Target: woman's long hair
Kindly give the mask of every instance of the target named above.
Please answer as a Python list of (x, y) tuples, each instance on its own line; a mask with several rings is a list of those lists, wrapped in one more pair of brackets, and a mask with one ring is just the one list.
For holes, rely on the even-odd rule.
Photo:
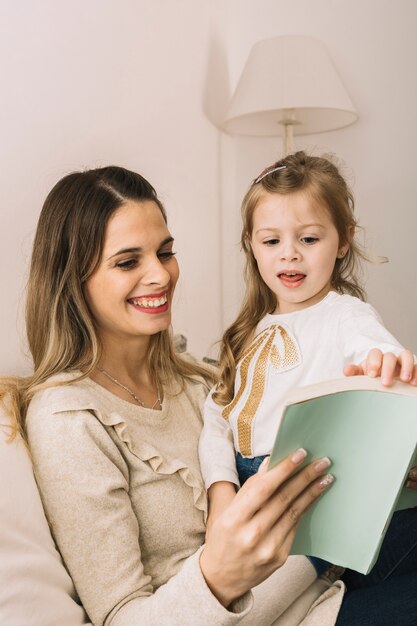
[(220, 353), (219, 383), (213, 397), (216, 402), (222, 405), (228, 404), (233, 397), (236, 366), (261, 319), (268, 313), (272, 313), (277, 306), (276, 297), (262, 279), (250, 243), (252, 233), (254, 212), (259, 202), (267, 194), (289, 194), (299, 191), (307, 193), (315, 206), (324, 208), (328, 213), (338, 233), (340, 247), (349, 241), (349, 247), (344, 257), (336, 259), (331, 281), (332, 288), (339, 293), (345, 293), (364, 299), (366, 298), (359, 279), (360, 262), (367, 258), (353, 237), (357, 224), (354, 214), (354, 199), (351, 191), (336, 165), (329, 158), (310, 156), (300, 151), (283, 158), (267, 168), (251, 185), (242, 202), (242, 220), (241, 245), (246, 258), (245, 271), (245, 281), (246, 289), (242, 305), (237, 318), (225, 332), (222, 338)]
[[(111, 166), (69, 174), (59, 181), (47, 196), (40, 215), (34, 241), (27, 291), (26, 312), (27, 338), (34, 365), (33, 375), (25, 378), (6, 378), (1, 381), (0, 394), (7, 397), (7, 411), (14, 416), (15, 429), (24, 434), (25, 417), (29, 401), (37, 390), (48, 385), (48, 379), (58, 373), (75, 371), (82, 372), (79, 379), (89, 376), (99, 362), (102, 347), (85, 295), (85, 284), (100, 263), (106, 226), (110, 218), (123, 203), (130, 200), (140, 202), (148, 200), (156, 202), (166, 223), (166, 213), (152, 185), (140, 175), (120, 167)], [(148, 365), (151, 379), (159, 384), (166, 384), (173, 380), (181, 381), (194, 376), (202, 376), (213, 383), (213, 374), (201, 365), (184, 359), (174, 351), (170, 330), (166, 330), (151, 336), (148, 352)]]

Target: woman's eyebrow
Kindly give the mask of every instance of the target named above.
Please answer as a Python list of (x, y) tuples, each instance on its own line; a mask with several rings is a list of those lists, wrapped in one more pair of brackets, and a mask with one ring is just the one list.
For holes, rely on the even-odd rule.
[[(143, 248), (139, 246), (135, 246), (137, 247), (124, 248), (119, 250), (108, 258), (107, 260), (109, 260), (119, 255), (129, 253), (137, 253), (135, 254), (142, 252)], [(170, 236), (166, 238), (160, 243), (159, 248), (160, 248), (174, 241), (174, 237)]]
[(132, 247), (130, 248), (124, 248), (119, 250), (108, 258), (107, 260), (109, 260), (115, 257), (116, 256), (127, 253), (139, 253), (143, 250), (142, 249), (141, 247)]

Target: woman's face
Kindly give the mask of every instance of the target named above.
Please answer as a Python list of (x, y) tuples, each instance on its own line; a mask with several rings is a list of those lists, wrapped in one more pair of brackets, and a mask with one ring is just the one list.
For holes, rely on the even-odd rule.
[(159, 208), (154, 201), (127, 201), (112, 215), (107, 224), (103, 245), (103, 253), (98, 267), (86, 283), (86, 297), (95, 320), (103, 343), (108, 339), (124, 340), (142, 336), (148, 337), (169, 327), (171, 320), (171, 308), (173, 294), (179, 273), (179, 268), (172, 249), (173, 240)]

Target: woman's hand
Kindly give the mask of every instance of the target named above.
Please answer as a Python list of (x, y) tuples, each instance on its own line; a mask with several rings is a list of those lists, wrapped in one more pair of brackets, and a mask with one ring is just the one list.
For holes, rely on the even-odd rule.
[(207, 583), (213, 593), (225, 607), (264, 580), (274, 571), (284, 564), (288, 556), (298, 521), (307, 508), (332, 484), (334, 478), (329, 474), (319, 476), (331, 465), (328, 459), (317, 460), (293, 475), (295, 470), (305, 458), (306, 452), (300, 449), (267, 472), (268, 459), (265, 460), (257, 474), (248, 479), (225, 511), (214, 521), (200, 558), (200, 567)]
[(416, 490), (417, 490), (417, 466), (411, 468), (410, 472), (409, 472), (407, 481), (406, 482), (406, 487)]
[(398, 357), (392, 353), (383, 353), (378, 349), (373, 349), (368, 354), (366, 359), (359, 365), (352, 364), (345, 367), (344, 372), (345, 376), (366, 375), (373, 377), (381, 376), (381, 381), (383, 385), (389, 386), (393, 383), (393, 379), (397, 377), (402, 381), (417, 386), (417, 365), (414, 364), (414, 358), (413, 353), (409, 350), (402, 351)]

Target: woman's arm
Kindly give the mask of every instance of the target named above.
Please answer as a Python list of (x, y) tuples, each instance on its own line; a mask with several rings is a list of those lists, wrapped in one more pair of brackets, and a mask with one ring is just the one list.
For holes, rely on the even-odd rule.
[(305, 511), (332, 483), (333, 478), (330, 474), (317, 478), (331, 465), (327, 458), (312, 463), (293, 476), (292, 475), (305, 458), (306, 452), (300, 449), (267, 472), (268, 458), (263, 462), (257, 474), (248, 479), (236, 495), (232, 503), (214, 523), (200, 559), (202, 572), (211, 590), (223, 605), (227, 607), (230, 603), (267, 578), (273, 572), (284, 564), (288, 556), (299, 519)]
[[(238, 623), (251, 610), (251, 597), (246, 592), (280, 566), (288, 553), (297, 520), (307, 506), (323, 492), (328, 484), (319, 484), (319, 471), (310, 466), (292, 479), (286, 480), (300, 463), (288, 459), (269, 472), (263, 472), (251, 479), (216, 523), (201, 556), (198, 552), (183, 561), (178, 572), (155, 591), (152, 579), (144, 568), (141, 556), (141, 531), (130, 501), (128, 469), (119, 450), (100, 422), (88, 410), (28, 418), (28, 431), (35, 469), (45, 508), (56, 540), (81, 599), (94, 625), (129, 626), (133, 623), (179, 624), (183, 626), (212, 623), (225, 625)], [(164, 500), (159, 510), (164, 516)]]

